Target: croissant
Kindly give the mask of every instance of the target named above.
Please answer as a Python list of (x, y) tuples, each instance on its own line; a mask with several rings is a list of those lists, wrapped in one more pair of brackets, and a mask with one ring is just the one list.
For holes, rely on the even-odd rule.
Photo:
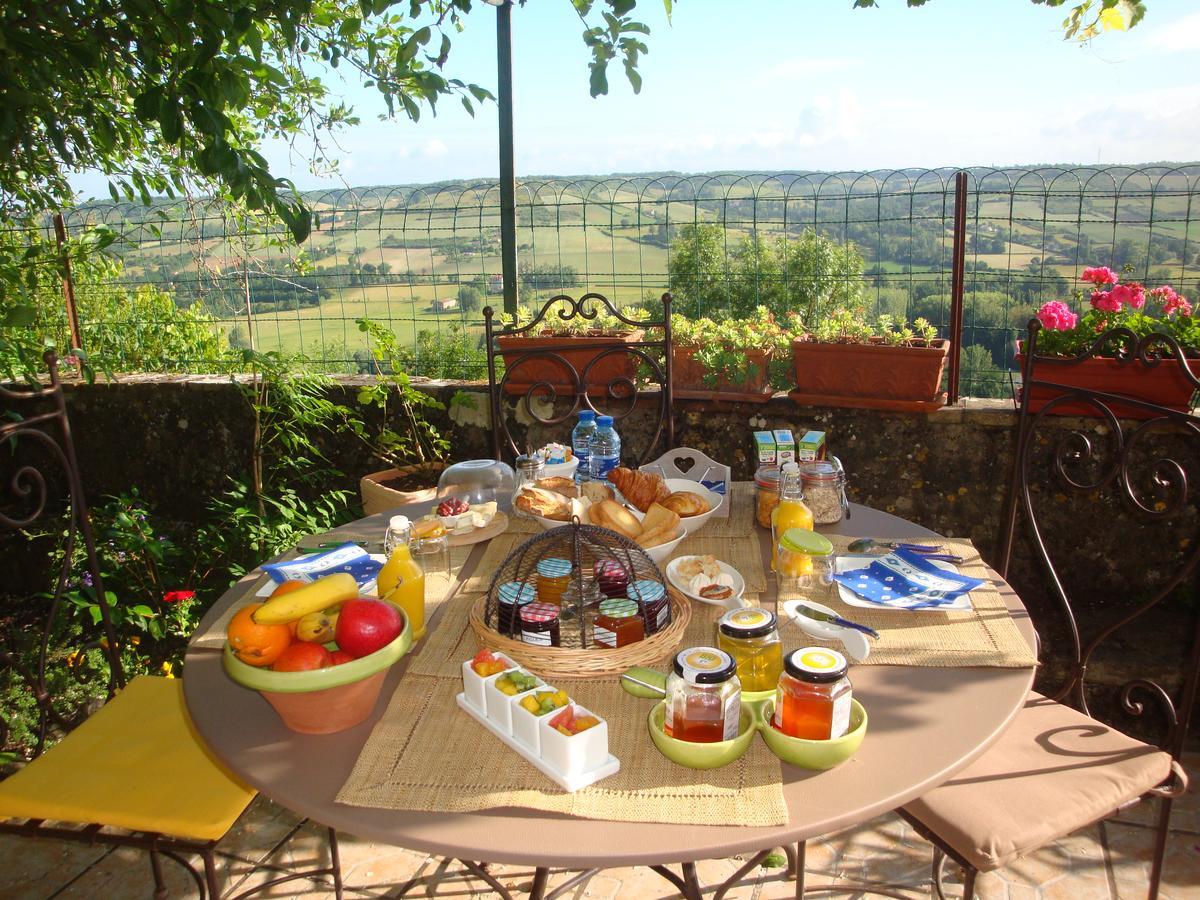
[(671, 491), (665, 484), (661, 476), (637, 471), (624, 467), (619, 467), (610, 471), (607, 477), (628, 501), (641, 511), (646, 512), (654, 502), (661, 502), (671, 495)]

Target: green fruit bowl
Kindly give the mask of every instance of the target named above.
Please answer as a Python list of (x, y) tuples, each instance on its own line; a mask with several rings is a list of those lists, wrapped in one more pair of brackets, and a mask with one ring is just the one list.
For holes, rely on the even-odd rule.
[(707, 743), (696, 743), (668, 737), (663, 730), (666, 710), (665, 701), (661, 701), (652, 708), (648, 718), (648, 729), (653, 742), (660, 752), (669, 759), (681, 765), (696, 769), (710, 769), (722, 767), (741, 757), (747, 750), (753, 740), (758, 725), (751, 709), (743, 706), (741, 710), (740, 729), (738, 737), (727, 741)]
[(267, 667), (254, 667), (241, 662), (226, 643), (222, 662), (227, 673), (237, 683), (260, 692), (290, 729), (303, 733), (324, 734), (340, 731), (358, 724), (369, 716), (380, 693), (388, 669), (406, 654), (412, 645), (412, 631), (406, 615), (401, 634), (379, 650), (353, 661), (323, 669), (295, 672), (276, 672)]
[(868, 719), (865, 709), (856, 699), (852, 699), (848, 733), (838, 738), (830, 740), (810, 740), (791, 737), (777, 730), (771, 723), (774, 710), (774, 700), (764, 702), (758, 710), (759, 719), (758, 726), (763, 738), (773, 753), (783, 761), (797, 767), (813, 770), (824, 770), (832, 768), (849, 759), (859, 748), (867, 731)]

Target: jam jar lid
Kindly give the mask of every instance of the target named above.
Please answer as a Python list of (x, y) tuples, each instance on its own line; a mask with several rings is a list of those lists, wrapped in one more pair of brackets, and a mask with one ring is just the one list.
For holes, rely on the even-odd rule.
[(571, 563), (568, 559), (555, 557), (548, 557), (538, 561), (536, 568), (537, 574), (549, 578), (559, 578), (564, 577), (570, 574), (573, 568)]
[(662, 584), (651, 579), (640, 579), (627, 587), (627, 595), (629, 599), (651, 604), (662, 598), (666, 591)]
[(759, 466), (755, 473), (755, 483), (760, 487), (770, 490), (778, 490), (780, 473), (778, 466), (772, 465)]
[(840, 652), (820, 647), (809, 647), (796, 650), (785, 658), (785, 668), (788, 674), (798, 680), (810, 683), (832, 683), (843, 677), (848, 669), (848, 662)]
[(780, 548), (787, 551), (817, 557), (830, 556), (833, 552), (833, 545), (825, 536), (811, 530), (802, 528), (793, 528), (785, 531), (781, 537), (779, 543)]
[(594, 564), (593, 571), (595, 578), (604, 581), (617, 581), (628, 582), (630, 575), (630, 568), (613, 557), (598, 559)]
[(690, 684), (721, 684), (736, 675), (736, 664), (731, 656), (723, 651), (710, 647), (694, 647), (680, 651), (675, 657), (673, 663), (673, 671)]
[(560, 610), (556, 605), (544, 603), (529, 603), (521, 608), (520, 617), (522, 621), (534, 623), (543, 622), (553, 622), (558, 619)]
[(536, 593), (534, 586), (526, 582), (519, 582), (513, 581), (501, 584), (498, 590), (499, 601), (506, 605), (523, 605), (531, 602), (535, 599)]
[(728, 611), (719, 620), (719, 631), (729, 637), (746, 639), (765, 636), (775, 631), (777, 626), (777, 617), (773, 612), (757, 607), (751, 607)]
[(610, 598), (600, 602), (598, 609), (600, 614), (612, 618), (625, 618), (638, 615), (639, 611), (637, 603), (625, 598)]

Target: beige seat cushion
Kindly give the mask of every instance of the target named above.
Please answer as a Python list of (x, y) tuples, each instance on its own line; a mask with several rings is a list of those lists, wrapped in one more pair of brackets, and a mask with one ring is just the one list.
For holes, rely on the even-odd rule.
[(1171, 756), (1033, 691), (1011, 726), (984, 755), (944, 784), (904, 808), (981, 871), (990, 870), (1102, 818), (1168, 778)]

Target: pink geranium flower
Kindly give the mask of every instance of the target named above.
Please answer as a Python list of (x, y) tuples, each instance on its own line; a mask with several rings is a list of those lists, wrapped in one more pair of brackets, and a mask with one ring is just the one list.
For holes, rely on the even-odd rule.
[(1090, 301), (1093, 308), (1102, 312), (1118, 313), (1122, 308), (1122, 304), (1119, 298), (1114, 296), (1115, 290), (1113, 291), (1095, 291), (1091, 294)]
[(1039, 308), (1036, 315), (1045, 329), (1060, 331), (1066, 331), (1076, 327), (1078, 320), (1077, 314), (1073, 312), (1062, 301), (1049, 301)]
[(1122, 306), (1128, 306), (1133, 309), (1141, 309), (1145, 303), (1145, 291), (1143, 286), (1136, 282), (1123, 284), (1116, 284), (1109, 293), (1118, 304), (1118, 309)]
[(1098, 285), (1116, 285), (1119, 281), (1119, 275), (1107, 267), (1092, 267), (1090, 268), (1085, 268), (1080, 276), (1080, 280)]
[(1192, 312), (1192, 305), (1183, 296), (1178, 294), (1171, 286), (1163, 285), (1149, 291), (1150, 296), (1154, 297), (1161, 302), (1164, 315), (1169, 317), (1178, 312), (1186, 316), (1190, 316)]

